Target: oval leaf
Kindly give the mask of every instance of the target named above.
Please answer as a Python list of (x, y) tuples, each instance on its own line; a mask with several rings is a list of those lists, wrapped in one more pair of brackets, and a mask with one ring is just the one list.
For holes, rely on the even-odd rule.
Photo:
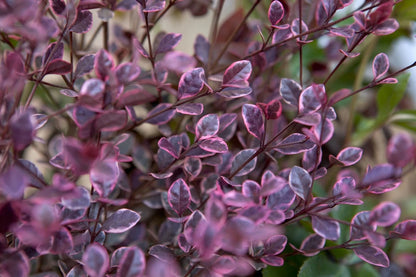
[(199, 103), (187, 103), (176, 107), (176, 110), (178, 113), (190, 115), (198, 115), (202, 114), (204, 108), (203, 104)]
[(161, 125), (166, 123), (170, 121), (174, 116), (176, 112), (176, 110), (170, 107), (173, 105), (166, 103), (161, 103), (149, 112), (147, 117), (150, 118), (147, 122), (148, 123), (157, 125)]
[(120, 209), (107, 218), (107, 220), (103, 223), (102, 230), (108, 233), (122, 233), (132, 228), (140, 219), (141, 218), (139, 214), (131, 210), (127, 209)]
[[(244, 166), (243, 165), (256, 151), (253, 149), (246, 149), (237, 153), (234, 158), (232, 162), (231, 169), (232, 174), (234, 174), (234, 176), (241, 176), (246, 175), (255, 169), (256, 164), (257, 160), (257, 157), (256, 157), (246, 164)], [(237, 173), (236, 170), (240, 170)], [(240, 169), (241, 165), (243, 167)]]
[(397, 222), (399, 220), (401, 212), (400, 207), (396, 204), (392, 202), (383, 202), (376, 206), (371, 212), (369, 221), (375, 225), (385, 227), (390, 226)]
[(308, 172), (304, 169), (300, 167), (296, 166), (294, 166), (290, 172), (289, 177), (289, 184), (291, 188), (295, 193), (297, 195), (303, 199), (304, 201), (307, 198), (311, 188), (312, 183), (312, 179)]
[(389, 60), (387, 55), (383, 53), (377, 54), (373, 61), (372, 68), (373, 72), (373, 76), (374, 80), (376, 80), (380, 78), (387, 73), (387, 72), (389, 68)]
[(176, 33), (169, 33), (165, 35), (164, 35), (161, 40), (157, 49), (155, 52), (155, 55), (162, 53), (165, 53), (171, 50), (178, 44), (182, 37), (182, 34)]
[(228, 151), (228, 147), (226, 142), (221, 138), (217, 137), (213, 137), (215, 138), (210, 138), (202, 141), (200, 145), (199, 146), (204, 150), (213, 153), (225, 153)]
[(259, 139), (261, 139), (264, 133), (264, 121), (263, 114), (260, 108), (254, 105), (250, 104), (244, 104), (242, 108), (242, 114), (245, 125), (249, 133), (258, 138)]
[(107, 252), (104, 247), (97, 243), (93, 243), (88, 246), (83, 254), (82, 261), (84, 265), (84, 269), (90, 277), (103, 277), (105, 274), (109, 266), (109, 257)]
[(205, 77), (203, 68), (198, 67), (191, 70), (183, 74), (179, 82), (178, 93), (178, 99), (181, 99), (191, 97), (199, 93), (202, 89), (204, 85), (204, 79)]
[(296, 82), (294, 80), (290, 79), (283, 78), (281, 81), (280, 86), (280, 93), (286, 103), (290, 104), (297, 107), (298, 105), (300, 95), (302, 91), (302, 89), (300, 85)]
[(248, 81), (247, 81), (250, 76), (252, 71), (252, 67), (250, 61), (244, 60), (240, 61), (235, 62), (228, 67), (225, 72), (223, 78), (223, 86), (225, 87), (229, 86), (236, 87), (247, 87), (248, 85)]
[(219, 119), (217, 115), (215, 114), (210, 114), (203, 116), (197, 123), (195, 129), (196, 136), (196, 140), (208, 138), (213, 136), (216, 135), (219, 129)]
[(353, 249), (353, 250), (358, 257), (367, 262), (374, 265), (382, 267), (388, 267), (389, 265), (389, 259), (385, 252), (384, 251), (377, 247), (371, 246), (360, 246), (362, 247), (357, 247)]
[(128, 247), (124, 252), (119, 264), (117, 271), (117, 277), (138, 277), (143, 276), (145, 268), (146, 263), (144, 254), (142, 250), (137, 247)]
[(181, 216), (187, 209), (189, 206), (191, 199), (190, 189), (183, 179), (178, 179), (171, 185), (168, 191), (168, 200), (169, 204), (177, 213), (177, 214)]
[(284, 8), (282, 4), (278, 1), (273, 1), (270, 5), (268, 12), (268, 18), (272, 26), (273, 25), (277, 25), (282, 19), (284, 15)]
[(362, 156), (363, 150), (357, 147), (348, 147), (342, 150), (341, 150), (337, 156), (337, 160), (343, 164), (344, 166), (348, 166), (352, 165), (356, 163), (360, 160)]
[(315, 232), (326, 239), (331, 240), (337, 240), (340, 236), (340, 226), (338, 222), (334, 220), (326, 218), (322, 218), (318, 216), (312, 216), (312, 227)]

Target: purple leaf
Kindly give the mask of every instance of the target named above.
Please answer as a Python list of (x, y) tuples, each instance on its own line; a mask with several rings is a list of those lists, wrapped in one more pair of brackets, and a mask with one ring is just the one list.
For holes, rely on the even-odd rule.
[(212, 270), (216, 273), (223, 275), (230, 274), (235, 268), (237, 264), (234, 257), (232, 256), (226, 255), (222, 255), (215, 259), (215, 261), (212, 266)]
[(388, 35), (394, 32), (399, 28), (399, 24), (397, 20), (392, 18), (390, 18), (385, 21), (377, 25), (373, 31), (373, 34), (381, 36)]
[(294, 201), (296, 196), (294, 192), (289, 185), (290, 184), (286, 184), (278, 191), (268, 196), (267, 201), (267, 206), (271, 209), (287, 210), (292, 204)]
[(65, 277), (88, 277), (87, 274), (80, 265), (76, 265), (69, 271)]
[(227, 205), (235, 207), (244, 207), (248, 205), (252, 204), (252, 200), (239, 192), (233, 190), (231, 191), (226, 193), (223, 198), (223, 202)]
[(165, 7), (165, 0), (142, 0), (144, 1), (139, 1), (140, 4), (145, 1), (145, 6), (143, 6), (143, 12), (151, 13), (159, 11), (164, 9)]
[(147, 58), (151, 57), (150, 56), (141, 43), (135, 38), (133, 40), (133, 44), (136, 49), (143, 57)]
[(66, 62), (66, 61), (58, 59), (55, 59), (48, 63), (44, 72), (46, 76), (46, 74), (50, 74), (63, 75), (68, 73), (71, 72), (72, 68), (72, 67), (71, 63)]
[(140, 219), (141, 218), (139, 214), (131, 210), (127, 209), (119, 209), (105, 220), (104, 224), (103, 222), (102, 230), (107, 233), (122, 233), (127, 231), (133, 227)]
[[(290, 28), (293, 35), (296, 36), (304, 33), (308, 31), (308, 27), (304, 21), (302, 20), (300, 25), (300, 21), (299, 18), (295, 18), (292, 22), (291, 26)], [(305, 35), (298, 38), (297, 37), (297, 41), (305, 41), (306, 43), (307, 35)]]
[(264, 243), (264, 254), (267, 255), (277, 255), (281, 253), (284, 250), (287, 243), (287, 239), (286, 236), (282, 235), (275, 235), (271, 237)]
[(297, 195), (304, 200), (306, 200), (310, 192), (310, 191), (312, 184), (312, 179), (308, 172), (304, 169), (300, 167), (296, 166), (295, 166), (291, 169), (289, 177), (289, 185), (290, 187), (295, 193)]
[(90, 277), (104, 277), (105, 274), (109, 266), (109, 257), (107, 252), (104, 247), (97, 243), (93, 243), (88, 246), (83, 254), (82, 261), (84, 265), (84, 269)]
[(277, 30), (274, 33), (272, 41), (273, 44), (276, 44), (284, 41), (287, 40), (292, 37), (292, 33), (289, 24), (283, 24), (285, 25), (273, 26), (272, 27)]
[(252, 89), (249, 87), (238, 87), (231, 86), (223, 88), (219, 94), (220, 95), (227, 98), (239, 98), (248, 95), (252, 92)]
[(73, 247), (73, 239), (71, 234), (66, 228), (62, 227), (57, 231), (53, 233), (52, 241), (52, 245), (50, 249), (48, 250), (53, 254), (66, 254), (71, 251), (72, 251)]
[(25, 188), (29, 185), (29, 179), (24, 170), (21, 168), (15, 164), (0, 173), (0, 190), (4, 196), (8, 199), (19, 199), (23, 197), (24, 192)]
[(283, 98), (285, 102), (292, 105), (297, 107), (298, 105), (300, 95), (302, 91), (302, 89), (300, 85), (296, 82), (294, 80), (290, 79), (283, 78), (281, 81), (280, 86), (280, 94)]
[(392, 202), (382, 202), (374, 208), (371, 212), (369, 220), (372, 224), (374, 224), (378, 226), (387, 227), (392, 225), (398, 221), (399, 220), (401, 211), (400, 212), (400, 207), (396, 204)]
[(188, 243), (189, 243), (193, 244), (193, 240), (195, 236), (195, 233), (201, 221), (206, 221), (205, 217), (199, 210), (195, 210), (190, 216), (186, 222), (184, 228), (184, 235)]
[(178, 51), (170, 51), (164, 56), (162, 61), (161, 62), (166, 69), (170, 71), (174, 72), (179, 75), (191, 70), (196, 67), (197, 62), (195, 58), (194, 57), (182, 52)]
[(155, 55), (162, 53), (165, 53), (171, 50), (178, 44), (182, 37), (182, 34), (176, 33), (168, 33), (161, 38), (159, 45), (155, 52)]
[(227, 209), (223, 202), (215, 197), (210, 197), (207, 202), (205, 208), (205, 215), (209, 223), (209, 224), (213, 225), (216, 229), (218, 229), (222, 228), (227, 219)]
[(125, 110), (107, 110), (97, 116), (95, 120), (95, 127), (99, 130), (106, 132), (114, 132), (123, 129), (125, 125), (127, 122), (127, 114)]
[(155, 96), (146, 90), (140, 88), (138, 89), (134, 89), (125, 91), (124, 93), (120, 95), (118, 99), (119, 107), (126, 106), (134, 106), (143, 104), (151, 102), (155, 100), (157, 96)]
[(328, 105), (331, 106), (340, 101), (350, 96), (351, 92), (351, 90), (347, 89), (341, 89), (341, 90), (334, 92), (331, 96)]
[(89, 31), (91, 29), (93, 21), (93, 17), (91, 12), (89, 11), (81, 10), (77, 12), (77, 17), (73, 25), (71, 26), (70, 31), (77, 33), (85, 33)]
[(73, 210), (81, 209), (85, 209), (89, 207), (90, 205), (91, 200), (90, 193), (86, 188), (82, 187), (77, 187), (73, 189), (74, 193), (68, 196), (62, 197), (62, 205), (67, 208)]
[(133, 81), (137, 78), (139, 77), (141, 71), (140, 67), (132, 63), (128, 62), (121, 64), (115, 69), (117, 79), (118, 79), (120, 83), (125, 84), (126, 84)]
[(363, 211), (358, 213), (353, 217), (351, 221), (350, 232), (350, 239), (353, 240), (361, 240), (366, 238), (366, 234), (363, 232), (366, 230), (371, 231), (375, 231), (376, 229), (376, 225), (371, 223), (369, 219), (370, 219), (370, 211)]
[(184, 166), (184, 170), (188, 173), (194, 178), (198, 176), (202, 169), (202, 164), (201, 159), (193, 157), (188, 157), (186, 158), (185, 159)]
[(202, 139), (208, 138), (214, 136), (218, 133), (219, 127), (219, 119), (217, 115), (215, 114), (210, 114), (203, 116), (197, 123), (195, 129), (196, 136), (195, 141)]
[(58, 15), (62, 15), (62, 14), (65, 10), (66, 9), (66, 5), (64, 1), (62, 0), (50, 0), (50, 4), (54, 13)]
[(325, 238), (317, 234), (311, 234), (303, 240), (302, 245), (301, 243), (300, 249), (305, 256), (313, 256), (319, 253), (321, 248), (324, 247), (325, 243)]
[(113, 190), (117, 182), (120, 172), (117, 161), (112, 159), (107, 159), (101, 160), (95, 162), (92, 167), (90, 173), (90, 177), (91, 183), (94, 188), (100, 196), (105, 197), (109, 195)]
[[(13, 252), (6, 251), (2, 250), (4, 256), (5, 255), (0, 264), (0, 275), (7, 277), (25, 277), (30, 275), (30, 263), (28, 258), (23, 250), (19, 251), (13, 248)], [(11, 248), (6, 250), (12, 250)]]
[(353, 250), (358, 257), (367, 262), (373, 265), (379, 266), (382, 267), (388, 267), (389, 265), (389, 259), (385, 252), (383, 252), (380, 248), (372, 246), (361, 246), (353, 249)]
[(312, 220), (312, 227), (315, 232), (321, 236), (328, 240), (337, 240), (340, 236), (340, 226), (338, 222), (332, 219), (324, 218), (319, 217), (321, 216), (311, 216)]
[(387, 159), (389, 163), (402, 168), (411, 162), (414, 158), (414, 151), (416, 150), (415, 145), (412, 138), (409, 134), (405, 133), (401, 133), (393, 136), (389, 141), (387, 151)]
[(146, 263), (145, 256), (142, 250), (137, 247), (133, 246), (125, 249), (125, 250), (118, 266), (117, 273), (117, 277), (138, 277), (143, 276), (145, 269)]
[(95, 59), (94, 65), (96, 74), (100, 79), (105, 80), (109, 73), (113, 68), (114, 67), (114, 63), (113, 59), (109, 53), (106, 50), (102, 49), (97, 52)]
[(416, 240), (416, 220), (406, 220), (404, 221), (399, 223), (394, 229), (393, 234), (400, 237), (400, 238), (408, 240)]
[(194, 51), (196, 56), (203, 64), (207, 64), (209, 56), (210, 45), (206, 38), (201, 35), (196, 36), (196, 40), (194, 46)]
[(228, 147), (226, 142), (221, 138), (217, 137), (212, 137), (214, 138), (209, 138), (202, 141), (199, 146), (204, 150), (209, 152), (216, 153), (225, 153), (228, 151)]
[(273, 25), (277, 25), (282, 19), (284, 15), (284, 8), (282, 4), (278, 1), (273, 1), (270, 5), (268, 12), (268, 18), (272, 26)]
[(342, 177), (335, 183), (332, 191), (332, 195), (337, 196), (337, 203), (341, 204), (358, 205), (362, 204), (363, 202), (359, 199), (363, 196), (355, 189), (356, 183), (353, 177)]
[(250, 104), (244, 104), (242, 108), (242, 114), (245, 125), (249, 133), (258, 138), (258, 139), (262, 139), (262, 138), (264, 134), (264, 121), (263, 114), (260, 108), (254, 105)]
[(261, 258), (261, 261), (267, 264), (275, 267), (279, 266), (283, 266), (284, 262), (284, 259), (280, 257), (271, 255), (269, 255)]
[[(331, 120), (327, 119), (324, 120), (326, 121), (322, 121), (317, 125), (312, 127), (313, 134), (311, 137), (312, 139), (314, 134), (319, 143), (320, 144), (324, 144), (328, 142), (332, 137), (334, 132), (334, 126)], [(324, 123), (324, 124), (321, 123), (325, 122)]]
[[(64, 45), (61, 41), (57, 47), (57, 43), (55, 42), (49, 45), (44, 55), (42, 60), (42, 64), (44, 65), (48, 62), (50, 62), (54, 60), (59, 60), (63, 58), (64, 50)], [(51, 55), (52, 53), (52, 57)]]
[(376, 80), (380, 78), (386, 74), (389, 68), (389, 60), (387, 55), (383, 53), (380, 53), (374, 58), (372, 66), (374, 80)]
[(187, 210), (191, 201), (191, 197), (190, 190), (188, 186), (183, 179), (178, 179), (171, 185), (168, 191), (168, 200), (169, 204), (177, 213), (180, 216)]
[(401, 168), (396, 168), (390, 164), (382, 164), (368, 170), (362, 181), (362, 186), (367, 187), (369, 192), (377, 194), (384, 193), (392, 190), (396, 188), (400, 184), (399, 179), (401, 175)]
[(204, 79), (205, 77), (203, 68), (198, 67), (191, 70), (187, 72), (182, 75), (179, 82), (178, 93), (178, 99), (182, 99), (191, 97), (197, 94), (201, 91), (204, 86)]
[(253, 202), (258, 203), (259, 203), (260, 199), (260, 192), (261, 188), (259, 184), (257, 182), (250, 180), (245, 180), (242, 185), (242, 191), (243, 195), (251, 199), (252, 199)]
[(352, 165), (356, 163), (360, 160), (362, 156), (363, 150), (357, 147), (348, 147), (342, 150), (341, 150), (337, 156), (337, 160), (343, 164), (344, 166), (348, 166)]
[(76, 79), (92, 71), (94, 67), (94, 65), (95, 55), (85, 55), (78, 61), (74, 74), (74, 79)]
[(198, 115), (202, 114), (204, 108), (203, 104), (199, 103), (187, 103), (176, 107), (176, 110), (178, 113), (190, 115)]
[(296, 154), (307, 151), (313, 148), (315, 145), (308, 137), (302, 134), (296, 133), (290, 135), (280, 142), (275, 146), (273, 148), (283, 154), (287, 155), (291, 155)]
[(17, 112), (11, 117), (9, 125), (13, 147), (16, 151), (20, 151), (24, 149), (32, 143), (35, 133), (35, 125), (32, 116), (32, 111), (26, 110), (22, 112)]
[[(247, 160), (253, 156), (256, 151), (257, 150), (251, 149), (244, 149), (239, 152), (234, 156), (231, 167), (231, 172), (236, 174), (233, 175), (236, 176), (241, 176), (246, 175), (255, 169), (256, 164), (257, 160), (257, 157), (256, 157), (246, 164)], [(240, 169), (239, 168), (242, 166), (244, 166)], [(236, 172), (236, 170), (239, 170), (240, 171)]]
[(240, 61), (235, 62), (228, 67), (225, 71), (223, 78), (223, 87), (232, 87), (243, 88), (248, 86), (248, 80), (250, 76), (252, 71), (252, 67), (250, 61), (244, 60)]
[(321, 106), (325, 104), (327, 100), (326, 95), (325, 89), (324, 85), (320, 85), (312, 84), (314, 85), (308, 87), (300, 94), (299, 103), (299, 112), (302, 114), (310, 113), (318, 110)]
[(149, 248), (148, 254), (154, 257), (163, 262), (169, 263), (170, 262), (173, 260), (174, 260), (174, 254), (173, 254), (171, 249), (164, 245), (155, 245)]
[(167, 152), (172, 156), (177, 159), (179, 158), (179, 157), (180, 148), (175, 148), (169, 140), (163, 137), (158, 141), (158, 145), (160, 149), (162, 149)]
[(167, 103), (162, 103), (158, 105), (148, 113), (147, 117), (151, 118), (146, 122), (148, 123), (158, 125), (166, 124), (168, 122), (173, 118), (176, 112), (176, 110), (172, 108), (172, 105)]

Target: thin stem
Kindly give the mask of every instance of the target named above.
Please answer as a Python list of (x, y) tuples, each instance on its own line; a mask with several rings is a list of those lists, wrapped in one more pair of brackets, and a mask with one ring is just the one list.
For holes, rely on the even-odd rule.
[[(72, 65), (74, 64), (73, 57), (73, 33), (71, 32), (69, 32), (69, 40), (70, 56), (70, 64)], [(73, 81), (73, 66), (71, 66), (70, 79), (72, 83)]]
[[(303, 86), (303, 53), (302, 49), (303, 45), (300, 41), (299, 43), (299, 83), (302, 88)], [(302, 33), (302, 0), (298, 0), (298, 4), (299, 22), (299, 33)]]
[[(150, 32), (153, 28), (162, 17), (175, 5), (176, 1), (177, 0), (170, 0), (166, 8), (160, 13), (158, 15), (154, 21), (153, 21), (152, 25), (149, 26), (149, 30)], [(149, 36), (149, 32), (148, 31), (143, 34), (143, 35), (140, 39), (141, 44), (143, 44), (144, 40)], [(145, 13), (145, 17), (146, 15), (148, 13)]]
[(103, 22), (103, 42), (104, 48), (107, 52), (109, 49), (109, 23), (110, 22), (107, 21)]
[(155, 67), (153, 52), (151, 39), (150, 34), (150, 29), (149, 24), (148, 13), (145, 13), (144, 15), (145, 19), (146, 29), (147, 37), (149, 52), (149, 59), (152, 65), (153, 70)]
[(209, 52), (208, 64), (208, 68), (211, 68), (210, 64), (212, 57), (214, 47), (213, 46), (217, 37), (217, 34), (220, 16), (222, 11), (225, 0), (219, 0), (218, 3), (210, 29), (210, 34), (209, 41), (211, 45)]
[(94, 32), (92, 36), (85, 47), (86, 48), (81, 48), (84, 50), (88, 50), (91, 46), (98, 34), (101, 29), (101, 27), (102, 29), (104, 25), (103, 23), (105, 22), (102, 22), (97, 28)]

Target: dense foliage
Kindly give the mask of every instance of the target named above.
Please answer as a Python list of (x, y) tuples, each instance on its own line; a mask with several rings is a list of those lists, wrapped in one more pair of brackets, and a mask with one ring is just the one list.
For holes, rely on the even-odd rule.
[[(413, 267), (400, 267), (394, 258), (393, 241), (416, 240), (416, 220), (403, 218), (398, 204), (378, 197), (398, 187), (404, 174), (412, 169), (416, 158), (414, 141), (407, 132), (390, 134), (383, 164), (361, 164), (367, 150), (364, 144), (376, 129), (387, 128), (405, 92), (408, 76), (402, 73), (416, 64), (392, 71), (387, 54), (375, 50), (376, 42), (402, 28), (392, 14), (399, 4), (393, 0), (367, 0), (359, 7), (353, 0), (244, 1), (243, 7), (224, 20), (220, 20), (224, 1), (126, 0), (0, 0), (0, 48), (2, 52), (0, 73), (0, 275), (13, 277), (28, 276), (119, 276), (246, 276), (262, 272), (266, 276), (277, 276), (280, 268), (293, 275), (348, 276), (359, 270), (376, 277), (381, 267), (395, 274), (416, 274)], [(197, 35), (191, 55), (175, 50), (185, 34), (160, 31), (157, 23), (176, 11), (201, 16), (214, 9), (209, 37)], [(354, 118), (359, 94), (377, 94), (368, 105), (378, 108), (373, 119)], [(132, 30), (116, 23), (116, 17), (135, 17), (139, 28)], [(349, 118), (342, 118), (337, 112), (349, 106)], [(367, 64), (372, 68), (371, 78), (364, 74)], [(416, 260), (409, 252), (408, 261)]]

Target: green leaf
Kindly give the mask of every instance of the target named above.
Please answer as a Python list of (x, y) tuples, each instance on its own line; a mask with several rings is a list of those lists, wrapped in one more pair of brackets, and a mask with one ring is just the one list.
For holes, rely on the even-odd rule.
[(401, 127), (413, 132), (416, 132), (416, 110), (402, 110), (395, 112), (393, 116), (391, 117), (389, 121), (394, 124)]
[(353, 276), (358, 277), (380, 277), (380, 275), (376, 269), (371, 265), (367, 263), (363, 263), (359, 268), (354, 269), (353, 274)]
[(303, 256), (298, 255), (294, 256), (290, 256), (285, 258), (285, 261), (283, 266), (279, 267), (275, 267), (269, 266), (263, 269), (262, 272), (263, 277), (291, 277), (296, 276), (305, 259), (305, 257)]
[(300, 269), (297, 277), (309, 277), (313, 276), (326, 277), (350, 277), (350, 272), (346, 266), (332, 262), (326, 257), (324, 253), (318, 255), (310, 258), (306, 260)]

